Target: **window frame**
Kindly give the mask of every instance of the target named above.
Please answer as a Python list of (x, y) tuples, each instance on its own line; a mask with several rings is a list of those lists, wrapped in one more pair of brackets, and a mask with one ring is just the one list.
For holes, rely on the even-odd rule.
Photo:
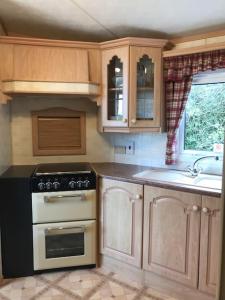
[[(185, 119), (186, 115), (184, 109), (184, 111), (177, 134), (177, 150), (179, 153), (179, 159), (183, 157), (198, 157), (210, 155), (216, 155), (220, 157), (220, 158), (223, 157), (223, 152), (206, 151), (196, 150), (185, 150), (184, 148), (185, 126)], [(225, 83), (225, 69), (218, 69), (220, 70), (202, 72), (194, 76), (192, 85), (193, 84), (197, 85), (210, 84)]]

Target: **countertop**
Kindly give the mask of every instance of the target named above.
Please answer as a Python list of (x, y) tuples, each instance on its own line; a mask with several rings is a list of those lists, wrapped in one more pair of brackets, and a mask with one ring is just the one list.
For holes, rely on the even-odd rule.
[(199, 194), (208, 196), (217, 197), (221, 197), (221, 191), (213, 189), (195, 186), (182, 184), (173, 182), (166, 182), (149, 180), (138, 178), (133, 177), (133, 175), (146, 170), (153, 169), (157, 168), (153, 168), (144, 166), (127, 164), (115, 163), (91, 163), (92, 166), (98, 176), (101, 177), (117, 180), (129, 182), (138, 184), (147, 185), (164, 188)]

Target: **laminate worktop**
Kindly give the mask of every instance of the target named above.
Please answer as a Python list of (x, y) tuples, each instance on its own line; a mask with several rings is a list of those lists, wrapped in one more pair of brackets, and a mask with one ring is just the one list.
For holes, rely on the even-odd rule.
[(214, 189), (192, 185), (183, 184), (174, 182), (165, 181), (151, 180), (146, 180), (148, 179), (134, 177), (135, 174), (151, 169), (153, 170), (157, 168), (153, 168), (144, 166), (127, 164), (115, 163), (92, 163), (92, 166), (98, 176), (101, 177), (128, 182), (145, 185), (149, 185), (169, 189), (176, 190), (193, 193), (209, 196), (216, 197), (221, 197), (221, 190)]

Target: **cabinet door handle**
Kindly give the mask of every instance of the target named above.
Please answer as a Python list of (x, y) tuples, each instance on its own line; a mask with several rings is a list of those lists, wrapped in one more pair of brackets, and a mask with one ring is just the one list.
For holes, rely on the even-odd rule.
[(192, 210), (194, 212), (198, 212), (200, 210), (199, 206), (195, 205), (193, 205)]
[(209, 209), (207, 207), (203, 207), (202, 210), (203, 213), (208, 214), (209, 213)]
[(123, 121), (123, 123), (127, 123), (127, 118), (124, 118)]
[(131, 200), (131, 202), (135, 202), (135, 200), (139, 200), (142, 199), (142, 195), (140, 194), (136, 194)]
[(136, 123), (136, 119), (131, 119), (131, 123), (134, 124)]

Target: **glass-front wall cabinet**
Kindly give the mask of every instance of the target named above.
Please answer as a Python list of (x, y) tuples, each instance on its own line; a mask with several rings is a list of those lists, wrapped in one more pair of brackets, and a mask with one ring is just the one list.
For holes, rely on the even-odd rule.
[(161, 49), (145, 47), (131, 47), (130, 52), (130, 120), (130, 127), (160, 127), (160, 122), (161, 88)]
[(109, 63), (107, 67), (107, 71), (108, 79), (107, 77), (108, 84), (107, 88), (108, 94), (107, 96), (108, 100), (108, 120), (112, 120), (121, 121), (123, 120), (123, 71), (123, 64), (118, 56), (113, 56)]
[(120, 48), (112, 49), (103, 51), (103, 104), (102, 108), (103, 112), (103, 126), (116, 127), (128, 127), (128, 69), (129, 47), (122, 47)]
[(148, 55), (142, 55), (144, 56), (138, 60), (137, 65), (137, 83), (136, 100), (137, 104), (136, 111), (136, 120), (153, 120), (154, 116), (153, 106), (154, 98), (154, 63), (153, 63), (151, 58), (148, 57)]

